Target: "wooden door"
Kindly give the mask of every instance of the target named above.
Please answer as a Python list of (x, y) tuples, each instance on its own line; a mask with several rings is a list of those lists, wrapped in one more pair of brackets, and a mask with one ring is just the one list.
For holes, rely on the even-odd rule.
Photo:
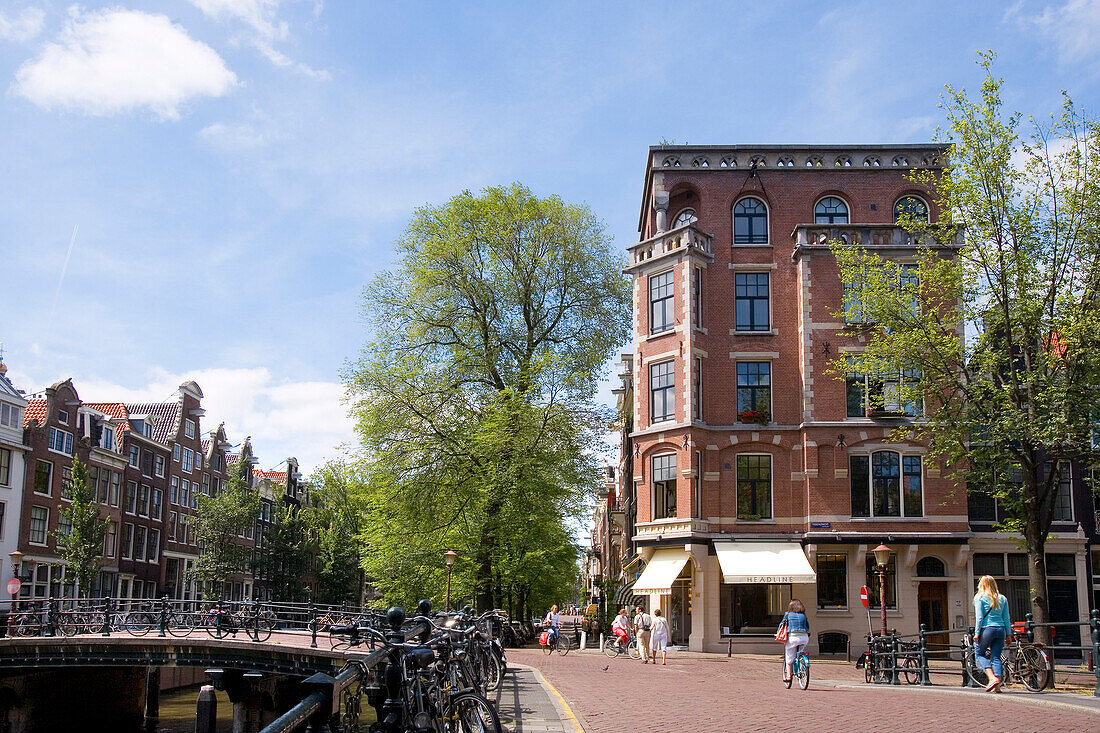
[(924, 624), (927, 631), (943, 631), (943, 633), (929, 635), (927, 640), (929, 650), (938, 650), (946, 648), (950, 644), (949, 635), (946, 631), (949, 627), (947, 615), (947, 588), (945, 582), (923, 581), (918, 586), (919, 623)]

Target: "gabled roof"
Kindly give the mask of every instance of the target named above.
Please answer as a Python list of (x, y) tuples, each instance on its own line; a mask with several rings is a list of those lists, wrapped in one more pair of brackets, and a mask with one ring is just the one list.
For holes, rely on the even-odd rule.
[(253, 469), (253, 475), (262, 480), (265, 479), (276, 483), (285, 484), (287, 477), (287, 471), (264, 471), (257, 469)]
[(29, 427), (32, 420), (36, 421), (40, 426), (45, 424), (47, 413), (47, 404), (46, 400), (38, 399), (29, 400), (24, 415), (24, 427)]
[(163, 444), (172, 444), (179, 431), (180, 406), (178, 402), (169, 403), (125, 403), (125, 407), (129, 414), (136, 417), (147, 415), (151, 416), (154, 422), (152, 434), (152, 438), (156, 441)]
[(129, 422), (129, 417), (125, 404), (118, 402), (105, 402), (103, 403), (84, 403), (85, 406), (103, 413), (115, 420), (120, 432), (133, 430)]
[(9, 400), (16, 401), (19, 405), (23, 405), (27, 399), (21, 395), (6, 376), (6, 367), (3, 363), (2, 357), (0, 357), (0, 395)]

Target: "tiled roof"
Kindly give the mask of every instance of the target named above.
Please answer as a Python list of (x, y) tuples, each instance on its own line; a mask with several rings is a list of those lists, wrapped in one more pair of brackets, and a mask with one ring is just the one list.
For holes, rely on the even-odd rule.
[(39, 425), (44, 425), (46, 420), (47, 410), (47, 400), (29, 399), (24, 415), (24, 427), (29, 427), (31, 420), (36, 420)]
[(208, 456), (210, 455), (211, 444), (211, 440), (207, 439), (201, 441), (202, 453)]
[(107, 403), (84, 403), (85, 406), (103, 413), (116, 420), (121, 422), (115, 423), (119, 428), (120, 432), (132, 430), (129, 420), (129, 416), (126, 408), (123, 403), (105, 402)]
[(130, 415), (136, 416), (143, 415), (149, 415), (153, 417), (154, 426), (152, 438), (161, 444), (168, 444), (174, 441), (179, 429), (179, 402), (169, 402), (167, 403), (126, 403), (125, 406)]
[(287, 471), (264, 471), (254, 468), (253, 473), (258, 479), (265, 479), (277, 483), (286, 483)]

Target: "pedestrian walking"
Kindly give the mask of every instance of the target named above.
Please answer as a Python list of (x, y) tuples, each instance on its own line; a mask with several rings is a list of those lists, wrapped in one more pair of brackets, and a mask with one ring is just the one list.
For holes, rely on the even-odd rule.
[(667, 620), (663, 617), (660, 609), (655, 609), (653, 615), (651, 633), (650, 647), (652, 651), (652, 659), (656, 665), (658, 652), (662, 654), (662, 665), (667, 665), (667, 646), (669, 638), (669, 625)]
[(634, 625), (637, 641), (643, 662), (643, 664), (648, 664), (652, 656), (650, 648), (651, 638), (652, 617), (644, 611), (640, 605), (635, 608)]
[(1004, 673), (1001, 655), (1006, 640), (1010, 635), (1012, 628), (1007, 599), (999, 593), (996, 581), (992, 576), (986, 575), (980, 579), (977, 592), (974, 597), (974, 606), (976, 623), (974, 640), (977, 646), (975, 655), (978, 666), (987, 672), (989, 683), (984, 689), (988, 692), (1000, 693)]
[(797, 599), (792, 599), (777, 631), (777, 639), (781, 630), (786, 629), (785, 653), (784, 658), (784, 681), (790, 681), (792, 672), (792, 665), (797, 655), (808, 646), (809, 638), (809, 624), (804, 605)]

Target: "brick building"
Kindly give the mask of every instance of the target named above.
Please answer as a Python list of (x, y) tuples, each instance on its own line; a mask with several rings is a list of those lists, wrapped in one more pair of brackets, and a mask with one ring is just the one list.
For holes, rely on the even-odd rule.
[[(871, 549), (884, 542), (896, 551), (887, 569), (887, 609), (891, 626), (964, 627), (972, 590), (966, 496), (925, 455), (924, 445), (888, 441), (893, 428), (919, 415), (920, 406), (890, 401), (890, 387), (912, 375), (888, 375), (880, 379), (828, 373), (830, 362), (862, 347), (856, 291), (844, 287), (826, 241), (836, 238), (857, 241), (901, 262), (915, 263), (915, 242), (894, 224), (897, 211), (937, 215), (926, 193), (906, 178), (913, 168), (937, 170), (944, 148), (933, 145), (892, 146), (665, 146), (650, 148), (639, 225), (641, 241), (630, 248), (627, 272), (633, 277), (634, 345), (633, 485), (637, 503), (636, 545), (647, 565), (632, 589), (670, 617), (673, 641), (701, 650), (722, 650), (731, 638), (739, 650), (774, 650), (770, 638), (792, 596), (805, 602), (820, 651), (842, 650), (846, 641), (866, 634), (867, 623), (858, 595), (861, 584), (876, 588)], [(874, 391), (886, 398), (883, 410), (869, 411), (868, 393)]]

